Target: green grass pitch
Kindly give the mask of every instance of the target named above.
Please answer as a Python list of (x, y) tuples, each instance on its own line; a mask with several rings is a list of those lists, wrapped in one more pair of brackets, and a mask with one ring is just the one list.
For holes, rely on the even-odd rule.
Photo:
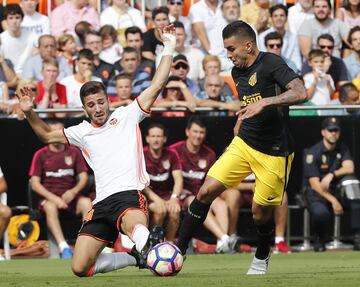
[(360, 286), (360, 252), (348, 252), (303, 253), (283, 254), (272, 255), (269, 266), (269, 271), (267, 275), (254, 277), (245, 275), (253, 256), (252, 254), (218, 255), (189, 255), (182, 270), (177, 276), (164, 278), (154, 276), (147, 270), (139, 270), (134, 267), (130, 267), (110, 273), (97, 275), (91, 278), (77, 278), (71, 273), (69, 260), (34, 259), (17, 259), (0, 262), (0, 286), (18, 287), (52, 287), (73, 286), (96, 287), (109, 286), (123, 287), (127, 286), (142, 287), (182, 286), (189, 287), (235, 286), (248, 287), (254, 286), (259, 287), (266, 286), (307, 287), (311, 286), (322, 287), (329, 287), (334, 286), (345, 287), (349, 286), (354, 287)]

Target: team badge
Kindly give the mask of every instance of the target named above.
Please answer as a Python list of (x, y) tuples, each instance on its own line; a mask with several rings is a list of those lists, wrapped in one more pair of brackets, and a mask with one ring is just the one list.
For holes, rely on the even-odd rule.
[(65, 156), (64, 161), (65, 159), (65, 163), (69, 166), (71, 166), (73, 164), (73, 160), (71, 156)]
[(311, 164), (313, 161), (313, 155), (312, 154), (308, 154), (306, 157), (306, 162), (307, 164)]
[(111, 119), (109, 123), (111, 124), (109, 125), (116, 125), (117, 124), (117, 120), (118, 119), (114, 118), (112, 119)]
[(250, 77), (248, 82), (250, 86), (255, 86), (255, 85), (257, 82), (257, 74), (256, 72), (252, 75), (250, 76), (252, 77)]
[(170, 164), (169, 160), (164, 160), (166, 161), (162, 161), (162, 165), (164, 169), (168, 170), (170, 168)]
[(198, 164), (199, 168), (203, 169), (206, 168), (207, 164), (207, 163), (206, 159), (200, 159), (198, 162)]

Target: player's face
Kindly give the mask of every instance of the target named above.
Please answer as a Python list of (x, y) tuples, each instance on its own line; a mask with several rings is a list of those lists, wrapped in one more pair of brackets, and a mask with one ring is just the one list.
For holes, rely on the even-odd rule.
[(241, 40), (234, 36), (232, 36), (229, 38), (224, 39), (224, 46), (227, 51), (227, 56), (233, 63), (236, 67), (240, 68), (244, 68), (248, 67), (248, 63), (250, 58), (250, 53), (252, 50), (252, 45), (253, 45), (251, 41)]
[(202, 145), (205, 139), (206, 135), (206, 128), (201, 127), (198, 125), (194, 123), (190, 128), (191, 129), (186, 129), (186, 131), (187, 141), (192, 145), (196, 147), (198, 147)]
[(360, 53), (360, 31), (358, 31), (353, 33), (352, 32), (351, 38), (351, 42), (353, 50), (358, 53), (359, 51)]
[(166, 142), (166, 138), (162, 129), (157, 127), (153, 127), (148, 131), (148, 135), (146, 136), (146, 140), (151, 150), (158, 150), (162, 149), (162, 148)]
[(339, 139), (340, 135), (340, 130), (338, 129), (323, 129), (322, 132), (323, 140), (332, 145), (336, 144)]
[(102, 126), (107, 120), (110, 114), (110, 107), (108, 99), (104, 92), (100, 92), (95, 94), (94, 94), (84, 97), (84, 103), (83, 108), (87, 114), (91, 121), (91, 123), (97, 126)]
[(330, 13), (330, 8), (326, 0), (315, 0), (313, 6), (315, 18), (319, 21), (324, 21), (329, 17)]

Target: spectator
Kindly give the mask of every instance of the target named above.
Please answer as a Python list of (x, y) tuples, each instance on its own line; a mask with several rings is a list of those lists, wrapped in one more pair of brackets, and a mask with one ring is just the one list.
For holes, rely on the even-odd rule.
[[(175, 27), (176, 33), (176, 46), (174, 56), (179, 54), (183, 54), (188, 60), (189, 64), (189, 70), (188, 77), (192, 80), (196, 82), (200, 79), (204, 77), (204, 72), (201, 63), (205, 55), (197, 48), (190, 46), (185, 46), (185, 42), (188, 35), (185, 32), (184, 25), (180, 22), (176, 21), (172, 23)], [(160, 64), (161, 55), (157, 55), (156, 60), (156, 65)]]
[(277, 32), (270, 32), (265, 36), (264, 41), (266, 51), (277, 55), (283, 58), (287, 65), (295, 72), (299, 74), (300, 73), (298, 69), (296, 64), (290, 59), (282, 55), (283, 45), (283, 40), (282, 35)]
[(350, 30), (348, 39), (350, 44), (352, 48), (352, 54), (345, 58), (344, 57), (344, 62), (346, 66), (348, 73), (348, 77), (350, 81), (354, 80), (355, 79), (359, 79), (360, 81), (360, 26), (355, 26)]
[(78, 49), (80, 49), (84, 48), (85, 42), (85, 37), (90, 31), (94, 31), (95, 29), (89, 22), (85, 21), (79, 21), (75, 26), (75, 33), (77, 37), (77, 43)]
[(344, 22), (346, 26), (350, 29), (356, 26), (360, 26), (360, 1), (358, 0), (350, 0), (348, 1), (344, 1), (343, 3), (343, 7), (336, 9), (336, 18)]
[(5, 88), (15, 89), (18, 81), (18, 77), (16, 76), (13, 65), (10, 60), (4, 58), (4, 57), (0, 51), (0, 82), (4, 82), (5, 83), (7, 87)]
[(186, 34), (185, 45), (189, 47), (192, 43), (192, 30), (191, 23), (188, 17), (186, 17), (182, 15), (183, 9), (183, 0), (167, 0), (167, 7), (169, 11), (169, 19), (170, 23), (179, 22), (183, 24), (184, 33)]
[(141, 32), (146, 32), (146, 27), (143, 16), (139, 10), (129, 6), (126, 0), (109, 0), (109, 6), (102, 12), (100, 16), (100, 20), (101, 26), (110, 25), (114, 27), (119, 37), (119, 41), (122, 46), (126, 45), (125, 44), (125, 32), (126, 28), (133, 26), (139, 27), (143, 31)]
[[(184, 200), (182, 205), (183, 209), (187, 209), (190, 204), (194, 199), (204, 180), (205, 176), (211, 165), (215, 162), (216, 158), (214, 151), (204, 144), (206, 133), (206, 127), (199, 117), (191, 117), (188, 121), (187, 126), (185, 131), (187, 139), (173, 144), (169, 147), (175, 150), (180, 156), (182, 167), (182, 173), (184, 181), (184, 188), (182, 196)], [(228, 208), (224, 200), (219, 197), (214, 200), (214, 201), (210, 207), (210, 209), (206, 219), (204, 222), (204, 226), (216, 236), (217, 240), (216, 253), (227, 253), (231, 251), (230, 246), (231, 244), (229, 235), (227, 234), (229, 225)]]
[(81, 21), (86, 21), (90, 23), (95, 30), (100, 29), (99, 16), (96, 10), (90, 5), (88, 0), (69, 0), (58, 6), (52, 11), (51, 19), (51, 34), (57, 37), (64, 33), (71, 34), (75, 36), (75, 25)]
[[(345, 176), (354, 174), (354, 163), (347, 146), (339, 141), (340, 135), (340, 121), (336, 118), (327, 118), (323, 121), (321, 130), (322, 140), (307, 150), (305, 154), (304, 171), (304, 175), (306, 183), (306, 194), (307, 206), (310, 212), (316, 235), (316, 240), (314, 247), (314, 251), (326, 251), (325, 243), (330, 224), (330, 219), (332, 214), (339, 215), (343, 215), (343, 205), (339, 202), (340, 198), (336, 188), (337, 183)], [(355, 200), (349, 201), (351, 213), (351, 225), (355, 234), (355, 239), (354, 250), (360, 250), (360, 202)]]
[(29, 31), (34, 33), (38, 36), (40, 36), (46, 34), (50, 34), (50, 25), (49, 18), (46, 16), (41, 14), (36, 11), (36, 8), (40, 1), (36, 0), (21, 0), (20, 5), (22, 9), (24, 14), (24, 18), (21, 24), (22, 31)]
[(315, 18), (304, 22), (300, 28), (298, 33), (299, 39), (300, 50), (303, 57), (307, 59), (308, 56), (311, 49), (315, 49), (317, 45), (317, 39), (319, 35), (327, 33), (331, 35), (334, 39), (334, 45), (333, 56), (340, 57), (340, 53), (342, 44), (342, 41), (347, 42), (347, 37), (349, 30), (344, 23), (337, 19), (333, 19), (330, 17), (331, 13), (331, 5), (330, 0), (313, 0), (313, 6)]
[(71, 71), (74, 71), (74, 64), (76, 57), (77, 50), (76, 43), (74, 36), (73, 36), (69, 34), (61, 34), (63, 35), (59, 36), (57, 41), (58, 45), (59, 52), (59, 56), (63, 56), (66, 59)]
[(59, 82), (66, 87), (67, 99), (67, 106), (70, 108), (78, 108), (82, 107), (82, 103), (80, 97), (80, 90), (83, 84), (89, 81), (97, 81), (101, 82), (101, 79), (93, 75), (94, 56), (91, 50), (87, 49), (82, 49), (79, 53), (76, 62), (77, 72), (73, 75), (66, 77)]
[(294, 71), (298, 73), (301, 69), (302, 63), (301, 55), (297, 38), (297, 35), (293, 33), (286, 29), (286, 25), (288, 18), (288, 11), (286, 7), (282, 4), (278, 4), (271, 7), (269, 10), (272, 23), (273, 26), (260, 34), (259, 37), (259, 47), (262, 52), (267, 50), (264, 45), (265, 41), (264, 40), (267, 35), (272, 32), (276, 32), (280, 34), (282, 39), (281, 54), (289, 66), (289, 62), (292, 62), (292, 67), (290, 66)]
[[(330, 74), (333, 80), (336, 87), (340, 86), (348, 81), (347, 70), (345, 64), (343, 60), (337, 57), (332, 56), (333, 51), (334, 47), (334, 38), (329, 34), (323, 34), (318, 37), (317, 42), (317, 48), (322, 50), (325, 53), (324, 71), (329, 74)], [(305, 74), (311, 71), (311, 69), (307, 61), (305, 61), (302, 68), (302, 74)]]
[[(0, 203), (0, 239), (2, 239), (2, 237), (9, 223), (11, 216), (11, 209), (7, 206)], [(3, 173), (0, 166), (0, 194), (4, 192), (7, 192), (7, 184)], [(3, 257), (0, 252), (0, 261), (5, 259)]]
[(51, 58), (56, 58), (59, 64), (59, 80), (60, 80), (68, 76), (72, 75), (72, 72), (65, 58), (61, 56), (56, 56), (56, 40), (54, 36), (48, 35), (41, 35), (38, 42), (39, 44), (39, 54), (33, 56), (28, 59), (25, 63), (24, 68), (22, 74), (22, 79), (30, 79), (38, 81), (44, 79), (41, 71), (42, 67), (42, 62)]
[(116, 89), (116, 97), (109, 97), (109, 99), (111, 103), (111, 107), (115, 108), (121, 106), (126, 106), (132, 103), (131, 95), (132, 91), (132, 79), (130, 75), (124, 74), (120, 74), (115, 77)]
[(102, 26), (99, 32), (100, 35), (102, 40), (102, 46), (103, 48), (100, 54), (100, 59), (105, 62), (112, 64), (120, 60), (123, 50), (122, 46), (118, 43), (117, 38), (118, 35), (114, 27), (110, 25), (105, 25), (103, 26)]
[(21, 75), (23, 70), (24, 65), (28, 58), (33, 54), (33, 50), (36, 42), (36, 35), (29, 31), (21, 31), (21, 23), (23, 19), (24, 15), (19, 5), (15, 4), (8, 4), (5, 9), (5, 17), (8, 29), (0, 34), (1, 48), (4, 57), (9, 60), (13, 63), (15, 72), (17, 75)]
[(356, 109), (347, 109), (341, 110), (341, 115), (359, 115), (360, 113), (360, 95), (358, 90), (356, 86), (352, 83), (345, 83), (344, 85), (340, 86), (339, 91), (339, 100), (342, 105), (353, 105), (359, 107)]
[[(162, 97), (155, 102), (153, 106), (155, 107), (170, 108), (184, 107), (188, 109), (193, 112), (195, 111), (196, 103), (195, 99), (186, 85), (179, 77), (175, 76), (170, 76), (164, 88), (162, 93)], [(183, 117), (187, 115), (187, 112), (177, 111), (167, 111), (161, 113), (162, 116), (173, 117)]]
[(309, 20), (314, 18), (314, 14), (312, 6), (312, 0), (298, 0), (295, 5), (289, 8), (288, 13), (288, 23), (289, 31), (295, 34), (296, 35), (298, 35), (301, 25)]
[(134, 27), (130, 27), (125, 30), (126, 46), (129, 47), (135, 48), (141, 56), (141, 58), (140, 69), (146, 72), (151, 75), (151, 79), (152, 78), (155, 72), (155, 62), (156, 61), (145, 58), (142, 54), (143, 38), (143, 34), (139, 27), (132, 26)]
[(183, 188), (183, 179), (179, 155), (174, 150), (164, 147), (167, 140), (167, 134), (165, 128), (161, 124), (153, 123), (147, 128), (146, 139), (148, 146), (144, 148), (144, 154), (146, 165), (146, 169), (149, 174), (150, 180), (150, 185), (144, 189), (144, 193), (149, 201), (150, 221), (150, 226), (158, 225), (165, 227), (166, 240), (172, 242), (175, 240), (180, 221), (180, 198)]
[(222, 94), (222, 90), (224, 83), (223, 79), (218, 75), (210, 75), (205, 77), (204, 84), (204, 90), (195, 95), (197, 102), (197, 106), (202, 107), (211, 107), (217, 109), (223, 109), (228, 111), (213, 111), (206, 113), (206, 115), (213, 116), (228, 116), (230, 111), (236, 111), (240, 109), (240, 102), (235, 100), (234, 96), (230, 96)]
[[(140, 55), (135, 48), (125, 47), (122, 57), (120, 61), (114, 65), (116, 75), (123, 73), (129, 75), (132, 79), (132, 99), (136, 98), (140, 93), (150, 86), (151, 82), (150, 75), (146, 72), (140, 69)], [(108, 96), (116, 96), (114, 76), (109, 82), (107, 89)]]
[[(57, 80), (59, 73), (59, 67), (58, 62), (53, 58), (49, 58), (51, 59), (44, 60), (42, 66), (42, 72), (43, 80), (38, 82), (37, 91), (38, 91), (36, 101), (37, 108), (47, 109), (48, 108), (66, 108), (67, 104), (66, 91), (66, 87), (63, 85), (57, 82)], [(64, 117), (67, 115), (64, 113), (60, 113), (50, 114), (45, 114), (46, 117), (55, 117), (57, 118)]]
[(268, 10), (269, 6), (269, 0), (254, 0), (249, 3), (242, 6), (241, 9), (241, 19), (251, 25), (256, 29), (259, 34), (267, 29), (270, 23), (270, 19)]
[(200, 89), (198, 84), (189, 78), (187, 76), (189, 72), (189, 64), (187, 59), (183, 54), (179, 54), (173, 58), (173, 63), (171, 71), (172, 75), (179, 77), (186, 85), (190, 91), (192, 95), (194, 95), (199, 92)]
[[(57, 242), (60, 252), (61, 258), (67, 259), (72, 257), (72, 251), (65, 239), (60, 225), (59, 214), (64, 212), (74, 214), (81, 216), (85, 219), (85, 217), (92, 206), (90, 198), (82, 196), (81, 193), (86, 186), (88, 177), (86, 164), (80, 152), (77, 148), (65, 146), (64, 144), (52, 143), (47, 146), (37, 151), (34, 155), (29, 174), (31, 178), (31, 186), (34, 191), (39, 194), (42, 199), (39, 205), (40, 210), (46, 214), (46, 220), (47, 226)], [(55, 122), (50, 124), (51, 130), (59, 130), (64, 129), (63, 123)]]
[[(304, 75), (304, 82), (308, 98), (315, 105), (325, 105), (330, 104), (332, 95), (335, 90), (334, 83), (330, 75), (326, 73), (324, 69), (325, 55), (323, 51), (319, 50), (312, 50), (309, 54), (309, 64), (311, 68), (311, 72)], [(321, 114), (321, 112), (318, 113)]]
[(85, 36), (85, 48), (91, 50), (94, 56), (93, 75), (101, 79), (105, 86), (107, 86), (108, 82), (110, 79), (114, 74), (113, 66), (110, 64), (100, 59), (100, 54), (102, 50), (102, 39), (100, 33), (95, 31), (89, 31)]
[(165, 7), (156, 7), (152, 12), (152, 17), (154, 28), (150, 29), (144, 33), (144, 43), (142, 49), (142, 56), (146, 58), (151, 60), (155, 60), (157, 55), (161, 54), (163, 48), (163, 44), (160, 40), (160, 36), (158, 30), (158, 29), (162, 29), (169, 24), (168, 9)]

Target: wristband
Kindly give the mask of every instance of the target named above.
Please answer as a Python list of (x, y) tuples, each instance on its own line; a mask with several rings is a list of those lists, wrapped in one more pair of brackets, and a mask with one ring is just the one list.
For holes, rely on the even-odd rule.
[(168, 33), (164, 33), (166, 34), (163, 34), (164, 38), (168, 39), (167, 40), (163, 42), (164, 46), (163, 53), (162, 51), (162, 56), (166, 56), (167, 55), (172, 56), (175, 50), (176, 44), (176, 36)]
[(174, 199), (179, 200), (180, 199), (179, 195), (175, 194), (171, 194), (171, 199)]

